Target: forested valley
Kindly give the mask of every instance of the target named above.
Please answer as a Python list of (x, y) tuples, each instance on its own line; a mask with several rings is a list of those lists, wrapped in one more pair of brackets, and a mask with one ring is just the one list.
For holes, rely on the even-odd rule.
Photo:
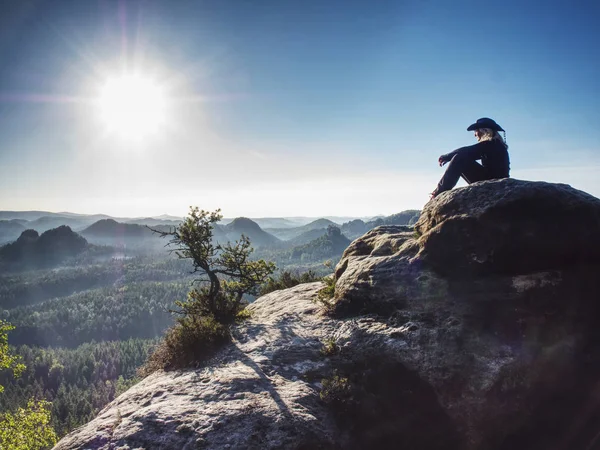
[(175, 300), (185, 298), (191, 282), (189, 262), (177, 259), (165, 251), (149, 255), (40, 270), (0, 275), (0, 304), (2, 318), (16, 327), (8, 336), (14, 353), (22, 356), (26, 369), (20, 377), (14, 378), (10, 372), (1, 373), (0, 385), (6, 386), (0, 397), (0, 411), (10, 411), (26, 404), (29, 398), (42, 398), (52, 402), (52, 424), (59, 436), (88, 421), (104, 406), (136, 381), (136, 369), (143, 364), (156, 340), (174, 322), (170, 310)]

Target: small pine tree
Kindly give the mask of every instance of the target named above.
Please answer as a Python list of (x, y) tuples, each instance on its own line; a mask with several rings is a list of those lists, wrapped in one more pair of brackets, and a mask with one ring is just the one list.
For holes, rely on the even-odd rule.
[(225, 325), (233, 323), (243, 306), (243, 294), (258, 294), (260, 287), (275, 270), (275, 264), (261, 260), (251, 260), (250, 256), (253, 250), (249, 239), (244, 235), (234, 243), (219, 244), (212, 241), (214, 224), (223, 218), (219, 211), (209, 212), (191, 206), (189, 215), (182, 224), (167, 232), (152, 230), (164, 237), (170, 237), (169, 245), (175, 246), (173, 250), (179, 258), (192, 259), (194, 273), (198, 272), (202, 275), (198, 281), (204, 285), (190, 290), (187, 300), (175, 302), (184, 316), (211, 317), (219, 323)]
[(172, 250), (180, 258), (193, 260), (194, 273), (200, 273), (199, 286), (189, 292), (186, 300), (175, 302), (179, 316), (176, 325), (167, 331), (164, 339), (155, 350), (144, 367), (139, 372), (141, 376), (146, 376), (158, 369), (169, 369), (190, 366), (207, 356), (215, 348), (229, 338), (229, 326), (235, 322), (244, 307), (244, 294), (257, 295), (261, 286), (276, 269), (273, 263), (262, 260), (251, 260), (250, 256), (253, 250), (249, 239), (242, 235), (241, 239), (233, 243), (222, 244), (213, 242), (213, 227), (222, 217), (219, 209), (212, 213), (191, 206), (189, 214), (181, 224), (168, 232), (153, 230), (162, 237), (170, 238), (168, 245), (174, 246)]

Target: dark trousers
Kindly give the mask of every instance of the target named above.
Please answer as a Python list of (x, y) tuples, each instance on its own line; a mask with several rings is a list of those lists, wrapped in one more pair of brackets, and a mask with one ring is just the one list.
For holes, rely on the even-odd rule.
[(446, 171), (440, 181), (436, 190), (436, 194), (452, 189), (457, 183), (460, 176), (469, 184), (479, 181), (487, 180), (495, 178), (488, 171), (488, 170), (476, 161), (456, 154), (448, 164)]

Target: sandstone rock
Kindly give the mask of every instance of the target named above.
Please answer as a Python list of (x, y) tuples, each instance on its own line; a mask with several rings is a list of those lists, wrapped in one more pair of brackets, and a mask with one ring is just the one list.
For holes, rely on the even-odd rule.
[(67, 436), (58, 443), (55, 450), (114, 449), (128, 450), (139, 449), (265, 449), (288, 448), (293, 449), (328, 448), (332, 446), (332, 420), (319, 399), (318, 378), (314, 380), (306, 376), (324, 364), (320, 351), (324, 337), (334, 331), (333, 321), (318, 316), (318, 308), (311, 300), (322, 283), (311, 283), (268, 295), (252, 305), (253, 317), (236, 332), (237, 340), (203, 369), (153, 374), (123, 394), (101, 411), (94, 420)]
[(495, 273), (521, 274), (534, 271), (568, 267), (574, 265), (600, 263), (600, 199), (562, 184), (507, 179), (477, 183), (464, 188), (447, 191), (425, 206), (415, 229), (422, 236), (420, 240), (421, 249), (419, 257), (441, 273), (452, 275), (463, 275)]
[[(553, 399), (564, 407), (563, 413), (553, 413), (554, 426), (564, 427), (575, 404), (594, 391), (600, 352), (589, 350), (598, 336), (600, 285), (597, 275), (600, 261), (600, 200), (564, 185), (504, 180), (480, 183), (445, 193), (426, 205), (413, 234), (398, 226), (372, 230), (349, 247), (336, 268), (335, 314), (340, 318), (374, 313), (395, 320), (404, 345), (382, 353), (414, 371), (434, 389), (443, 408), (452, 418), (467, 448), (512, 448), (550, 448), (551, 433), (539, 431), (544, 420), (550, 420), (546, 409)], [(361, 341), (366, 338), (353, 336), (350, 340)]]
[[(600, 362), (599, 267), (594, 248), (583, 249), (582, 235), (593, 241), (600, 233), (597, 199), (564, 186), (505, 180), (478, 184), (445, 193), (426, 206), (416, 229), (388, 226), (374, 229), (348, 247), (335, 272), (337, 281), (332, 318), (322, 314), (316, 294), (323, 284), (314, 282), (264, 296), (251, 305), (252, 318), (235, 330), (235, 340), (202, 369), (153, 374), (108, 405), (93, 421), (61, 440), (56, 449), (315, 449), (524, 449), (589, 450), (600, 429)], [(544, 231), (553, 204), (555, 215), (572, 214), (573, 219), (557, 218), (567, 229), (561, 234), (551, 225)], [(534, 198), (543, 205), (539, 221), (531, 212)], [(549, 238), (562, 240), (554, 249), (545, 249)], [(459, 250), (471, 249), (476, 258)]]

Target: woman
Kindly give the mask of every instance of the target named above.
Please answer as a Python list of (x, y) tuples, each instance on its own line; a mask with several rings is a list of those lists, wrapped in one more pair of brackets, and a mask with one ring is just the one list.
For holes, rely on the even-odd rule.
[[(467, 128), (467, 131), (473, 131), (479, 143), (469, 146), (460, 148), (450, 153), (440, 156), (438, 161), (441, 167), (449, 163), (445, 173), (434, 192), (431, 193), (431, 199), (445, 191), (452, 189), (456, 184), (461, 176), (469, 184), (479, 181), (504, 178), (509, 178), (509, 162), (508, 147), (505, 141), (499, 133), (504, 131), (495, 121), (489, 118), (481, 118)], [(480, 164), (475, 160), (482, 160)]]

